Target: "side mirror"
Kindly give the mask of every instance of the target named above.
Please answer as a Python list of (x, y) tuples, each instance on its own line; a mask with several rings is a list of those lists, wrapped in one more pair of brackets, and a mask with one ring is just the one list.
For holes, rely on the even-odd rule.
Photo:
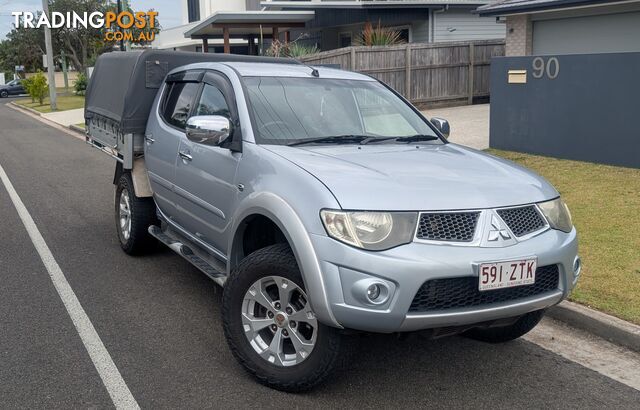
[(430, 121), (440, 132), (447, 140), (450, 134), (450, 126), (448, 121), (444, 119), (436, 117), (432, 117)]
[(206, 145), (214, 146), (218, 146), (225, 142), (232, 134), (232, 126), (230, 120), (224, 116), (214, 115), (205, 115), (201, 116), (194, 116), (188, 119), (186, 126), (186, 135), (188, 139), (194, 142)]

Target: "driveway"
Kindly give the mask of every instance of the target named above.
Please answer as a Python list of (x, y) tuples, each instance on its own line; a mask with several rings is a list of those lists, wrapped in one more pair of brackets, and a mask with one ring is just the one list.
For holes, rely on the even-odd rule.
[[(639, 356), (618, 353), (607, 344), (546, 323), (527, 338), (502, 345), (490, 345), (459, 337), (428, 341), (414, 335), (402, 341), (393, 335), (364, 335), (356, 337), (352, 357), (328, 383), (307, 394), (288, 394), (271, 390), (254, 382), (234, 360), (225, 342), (220, 319), (221, 289), (195, 268), (166, 248), (145, 257), (128, 257), (119, 248), (113, 217), (113, 161), (74, 137), (0, 104), (0, 175), (6, 174), (0, 186), (0, 230), (3, 240), (0, 255), (0, 398), (3, 408), (110, 408), (114, 405), (106, 385), (112, 385), (113, 379), (102, 379), (95, 368), (103, 364), (89, 354), (79, 328), (93, 327), (131, 395), (142, 408), (517, 408), (638, 408), (640, 394), (625, 377), (616, 376), (616, 368), (633, 372)], [(55, 285), (63, 274), (90, 322), (78, 324), (69, 317), (68, 292), (61, 297)], [(56, 261), (59, 266), (58, 279), (50, 277), (37, 250), (47, 246), (53, 259), (46, 259), (47, 267)], [(5, 183), (9, 180), (25, 207), (17, 213), (14, 195), (10, 198)], [(592, 344), (609, 356), (596, 356), (593, 349), (582, 358), (571, 355)], [(36, 225), (22, 224), (27, 212)], [(553, 338), (563, 341), (559, 350), (553, 346)], [(34, 236), (34, 228), (43, 236)]]
[(448, 120), (451, 127), (451, 133), (449, 141), (481, 150), (489, 148), (489, 124), (490, 104), (478, 104), (455, 107), (433, 109), (421, 111), (429, 118), (434, 117), (440, 117)]

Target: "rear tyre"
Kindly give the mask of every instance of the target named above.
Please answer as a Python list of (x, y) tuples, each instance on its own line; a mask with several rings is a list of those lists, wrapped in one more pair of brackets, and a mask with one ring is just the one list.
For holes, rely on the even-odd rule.
[(463, 335), (469, 338), (489, 343), (502, 343), (514, 340), (524, 335), (533, 329), (540, 321), (544, 315), (544, 310), (540, 310), (528, 313), (519, 318), (516, 322), (507, 326), (481, 329), (483, 328), (472, 329), (464, 333)]
[(130, 174), (124, 173), (120, 178), (116, 188), (115, 201), (115, 219), (118, 236), (121, 247), (126, 254), (133, 255), (137, 255), (142, 254), (150, 250), (156, 245), (156, 241), (148, 232), (149, 226), (157, 224), (157, 220), (155, 204), (152, 198), (140, 198), (135, 195), (134, 187)]
[(282, 391), (297, 392), (310, 389), (325, 380), (340, 363), (343, 346), (343, 337), (337, 329), (320, 324), (313, 314), (295, 258), (287, 244), (277, 244), (256, 251), (244, 259), (231, 274), (224, 287), (222, 314), (225, 335), (232, 353), (243, 367), (262, 384)]
[(2, 90), (1, 92), (0, 90), (0, 97), (3, 98), (7, 98), (8, 96), (8, 92), (6, 90)]

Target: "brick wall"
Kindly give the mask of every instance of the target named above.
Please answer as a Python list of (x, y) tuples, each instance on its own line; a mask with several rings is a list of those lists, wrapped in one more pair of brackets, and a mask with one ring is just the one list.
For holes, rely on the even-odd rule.
[(532, 26), (531, 21), (528, 15), (506, 16), (506, 41), (505, 56), (520, 56), (531, 55), (532, 51)]

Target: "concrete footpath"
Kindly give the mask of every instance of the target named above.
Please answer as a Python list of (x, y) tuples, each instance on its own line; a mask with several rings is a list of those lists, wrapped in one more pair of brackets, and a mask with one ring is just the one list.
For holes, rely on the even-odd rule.
[(67, 127), (71, 125), (77, 124), (84, 123), (84, 108), (68, 110), (41, 114), (42, 117), (63, 126)]
[(471, 147), (476, 149), (483, 150), (489, 148), (489, 124), (490, 104), (471, 105), (424, 110), (421, 112), (429, 118), (434, 117), (438, 117), (443, 118), (449, 121), (451, 129), (449, 140), (454, 143)]

